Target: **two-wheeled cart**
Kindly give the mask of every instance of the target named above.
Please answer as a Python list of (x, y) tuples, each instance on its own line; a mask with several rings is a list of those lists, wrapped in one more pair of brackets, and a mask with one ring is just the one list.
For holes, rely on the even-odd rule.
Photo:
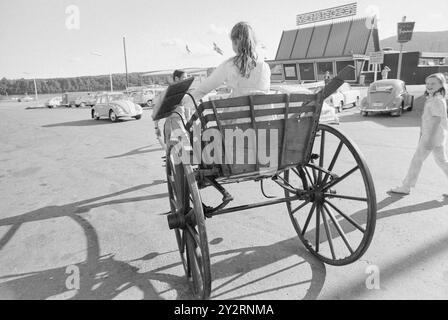
[[(167, 139), (166, 170), (171, 212), (168, 216), (169, 228), (175, 232), (182, 263), (196, 298), (208, 299), (211, 292), (211, 274), (210, 257), (205, 220), (218, 215), (277, 204), (285, 203), (294, 228), (305, 247), (320, 260), (331, 265), (341, 266), (352, 263), (361, 257), (370, 245), (375, 229), (377, 206), (374, 185), (366, 161), (356, 145), (340, 131), (328, 125), (320, 124), (319, 119), (323, 101), (339, 87), (352, 69), (348, 66), (320, 91), (315, 94), (296, 94), (256, 95), (202, 102), (186, 124), (174, 110), (187, 93), (191, 80), (187, 80), (169, 87), (162, 101), (154, 110), (153, 119), (169, 118), (172, 131), (182, 132), (183, 137)], [(239, 182), (252, 181), (261, 182), (261, 190), (266, 197), (262, 183), (268, 179), (284, 190), (284, 196), (257, 203), (227, 207), (233, 198), (223, 185)], [(239, 151), (248, 159), (253, 151), (248, 142), (240, 149), (233, 147), (232, 159), (228, 158), (229, 148), (225, 142), (226, 133), (254, 131), (255, 145), (259, 145), (260, 140), (267, 139), (267, 146), (275, 145), (266, 153), (278, 155), (276, 167), (268, 166), (260, 161), (258, 154), (253, 162), (235, 163), (235, 153)], [(222, 140), (222, 162), (208, 164), (194, 159), (194, 149), (198, 144), (198, 138), (192, 135), (199, 130), (203, 133), (210, 129), (220, 133)], [(201, 189), (214, 186), (223, 196), (222, 203), (215, 207), (210, 207), (204, 204), (201, 197)], [(200, 141), (199, 145), (204, 149), (210, 141)]]

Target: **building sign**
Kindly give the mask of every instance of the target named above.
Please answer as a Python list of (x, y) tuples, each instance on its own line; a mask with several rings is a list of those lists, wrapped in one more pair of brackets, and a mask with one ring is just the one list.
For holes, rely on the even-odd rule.
[(369, 55), (369, 59), (371, 64), (383, 64), (384, 62), (384, 52), (380, 51), (378, 52), (370, 52)]
[(312, 23), (340, 18), (344, 17), (353, 16), (357, 14), (357, 3), (352, 3), (345, 5), (326, 9), (298, 15), (296, 17), (296, 22), (297, 26)]
[(404, 43), (409, 42), (412, 38), (415, 22), (399, 22), (398, 25), (398, 42), (400, 43)]

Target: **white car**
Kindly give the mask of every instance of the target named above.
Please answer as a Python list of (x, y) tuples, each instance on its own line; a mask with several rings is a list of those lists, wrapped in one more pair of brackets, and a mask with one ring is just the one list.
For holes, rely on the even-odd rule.
[(359, 105), (360, 101), (360, 95), (361, 95), (360, 91), (351, 87), (349, 83), (344, 83), (338, 90), (327, 99), (328, 103), (334, 107), (338, 112), (342, 112), (343, 108), (350, 105), (354, 107)]
[(49, 99), (45, 104), (48, 108), (52, 108), (61, 106), (62, 101), (62, 97), (60, 96), (58, 97), (54, 97)]
[[(278, 85), (271, 85), (270, 92), (272, 94), (282, 94), (286, 93), (293, 94), (291, 93), (298, 94), (314, 94), (310, 89), (306, 88), (301, 85), (283, 84)], [(334, 108), (328, 104), (327, 100), (323, 102), (321, 113), (319, 120), (320, 123), (326, 123), (339, 124), (339, 118), (336, 113)]]
[(140, 105), (136, 104), (126, 95), (122, 93), (114, 92), (116, 93), (106, 93), (98, 95), (96, 103), (91, 110), (91, 117), (96, 120), (100, 120), (100, 117), (105, 117), (109, 118), (112, 122), (116, 122), (122, 118), (134, 118), (138, 120), (142, 118), (143, 111)]

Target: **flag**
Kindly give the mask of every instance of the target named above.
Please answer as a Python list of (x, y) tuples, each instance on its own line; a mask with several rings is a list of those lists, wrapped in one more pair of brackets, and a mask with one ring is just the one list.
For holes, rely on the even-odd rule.
[(188, 54), (191, 54), (192, 53), (187, 44), (186, 46), (186, 50)]
[(214, 41), (213, 43), (213, 48), (218, 54), (223, 55), (223, 50), (220, 48), (218, 46)]

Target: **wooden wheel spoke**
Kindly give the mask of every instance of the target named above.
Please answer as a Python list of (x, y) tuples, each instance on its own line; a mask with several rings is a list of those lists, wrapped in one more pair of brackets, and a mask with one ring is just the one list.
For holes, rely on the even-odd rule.
[(345, 234), (342, 229), (339, 223), (329, 208), (324, 204), (323, 207), (326, 212), (332, 221), (341, 237), (343, 240), (343, 241), (349, 250), (352, 255), (354, 252), (354, 251), (350, 245), (350, 244), (347, 239)]
[(309, 213), (303, 229), (302, 232), (302, 237), (305, 234), (307, 229), (310, 222), (315, 209), (316, 205), (314, 202)]
[(292, 168), (291, 170), (300, 178), (301, 178), (301, 176), (297, 170), (296, 168)]
[(291, 215), (292, 213), (293, 215), (298, 211), (307, 205), (310, 201), (311, 200), (306, 200), (305, 202), (300, 205), (295, 209), (291, 211)]
[(320, 206), (319, 209), (320, 213), (321, 213), (327, 238), (330, 248), (331, 254), (334, 260), (336, 257), (333, 244), (332, 236), (330, 228), (329, 229), (327, 218), (322, 206)]
[(357, 229), (363, 233), (367, 232), (366, 231), (365, 229), (352, 219), (352, 218), (345, 214), (338, 208), (333, 204), (327, 200), (325, 202), (329, 205), (337, 212), (348, 221)]
[[(335, 165), (338, 158), (341, 150), (344, 144), (341, 140), (334, 155), (330, 164), (328, 168), (329, 173), (330, 172), (333, 170), (334, 166)], [(324, 177), (322, 183), (322, 184), (326, 184), (330, 175), (327, 172)]]
[(319, 210), (320, 212), (320, 207), (318, 206), (316, 210), (316, 237), (315, 241), (316, 247), (316, 252), (319, 252), (320, 242), (320, 217)]
[[(319, 167), (323, 168), (324, 161), (325, 147), (325, 131), (323, 130), (322, 129), (321, 138), (320, 152), (319, 159)], [(322, 173), (320, 170), (318, 173), (318, 177), (317, 182), (320, 183), (322, 178)]]
[(310, 185), (314, 185), (315, 183), (315, 176), (314, 178), (315, 174), (313, 170), (313, 175), (314, 179), (312, 178), (310, 173), (309, 172), (307, 167), (305, 165), (304, 170), (305, 171), (307, 178), (308, 176), (309, 182), (312, 184)]
[(357, 165), (342, 176), (334, 180), (333, 180), (324, 186), (322, 189), (324, 192), (338, 184), (344, 180), (359, 169), (359, 166)]
[(359, 197), (348, 196), (335, 194), (325, 193), (324, 194), (325, 196), (329, 198), (334, 198), (350, 200), (363, 202), (367, 202), (368, 200), (367, 198)]

